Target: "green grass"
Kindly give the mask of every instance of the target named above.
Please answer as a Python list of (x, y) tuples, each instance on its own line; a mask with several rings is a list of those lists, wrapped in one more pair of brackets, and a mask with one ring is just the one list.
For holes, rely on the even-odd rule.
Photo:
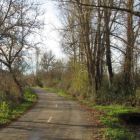
[(87, 104), (90, 106), (98, 108), (98, 109), (104, 113), (102, 114), (104, 115), (100, 116), (100, 121), (104, 124), (106, 128), (106, 132), (103, 135), (104, 138), (114, 140), (137, 140), (134, 138), (134, 134), (131, 132), (121, 124), (120, 124), (119, 120), (119, 116), (124, 113), (128, 113), (137, 112), (138, 110), (138, 108), (134, 107), (124, 107), (119, 105), (105, 106), (98, 105), (94, 103), (92, 103), (86, 100), (80, 100), (67, 94), (64, 92), (56, 89), (50, 88), (44, 88), (44, 89), (52, 91), (59, 94), (60, 95), (64, 97), (66, 97), (72, 99), (78, 100)]
[(0, 107), (0, 126), (4, 126), (3, 125), (8, 123), (17, 118), (27, 110), (32, 104), (36, 102), (37, 98), (37, 97), (33, 91), (29, 88), (27, 88), (25, 93), (24, 96), (25, 101), (22, 104), (12, 107), (12, 110), (10, 107), (10, 103), (3, 102)]
[(120, 114), (126, 113), (130, 113), (138, 111), (138, 109), (136, 108), (128, 107), (124, 107), (117, 105), (113, 105), (111, 106), (96, 106), (98, 109), (99, 107), (99, 109), (104, 111), (104, 115), (100, 117), (100, 119), (104, 124), (106, 126), (106, 130), (108, 130), (102, 135), (106, 138), (112, 138), (114, 140), (135, 140), (134, 135), (131, 131), (130, 133), (129, 130), (125, 128), (121, 123), (120, 125), (119, 118)]

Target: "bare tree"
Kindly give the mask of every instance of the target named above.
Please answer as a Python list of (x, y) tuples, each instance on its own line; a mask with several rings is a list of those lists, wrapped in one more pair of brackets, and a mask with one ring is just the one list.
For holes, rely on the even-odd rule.
[(51, 50), (49, 51), (47, 53), (47, 51), (44, 53), (41, 59), (41, 60), (40, 64), (45, 71), (48, 71), (49, 67), (52, 66), (53, 61), (55, 60), (55, 56), (52, 52)]
[[(105, 39), (106, 53), (106, 61), (107, 73), (109, 82), (109, 86), (111, 86), (112, 77), (113, 77), (112, 67), (111, 58), (110, 43), (110, 30), (109, 25), (110, 21), (111, 11), (110, 9), (104, 9), (104, 14), (105, 18), (104, 16), (105, 28)], [(104, 4), (109, 5), (107, 4), (108, 2), (110, 6), (111, 5), (113, 1), (111, 0), (112, 1), (108, 1)]]
[[(132, 9), (130, 9), (127, 7), (128, 8), (124, 7), (120, 7), (119, 3), (118, 5), (119, 2), (118, 1), (114, 2), (112, 2), (112, 5), (107, 5), (104, 3), (105, 1), (104, 0), (102, 1), (104, 2), (99, 4), (95, 3), (90, 4), (92, 3), (85, 3), (81, 0), (56, 0), (58, 1), (67, 3), (68, 2), (69, 3), (70, 2), (74, 4), (77, 3), (82, 6), (92, 7), (91, 8), (94, 7), (92, 8), (96, 8), (99, 7), (108, 9), (112, 9), (112, 10), (124, 12), (129, 13), (138, 17), (140, 17), (140, 12), (136, 10)], [(125, 0), (119, 0), (120, 2), (125, 3)], [(140, 4), (135, 5), (137, 6)]]
[(13, 65), (14, 61), (22, 55), (21, 51), (24, 50), (29, 49), (30, 44), (27, 40), (28, 36), (35, 33), (39, 28), (43, 27), (43, 22), (39, 20), (40, 12), (38, 8), (40, 6), (32, 1), (24, 0), (17, 1), (11, 0), (2, 0), (0, 4), (0, 50), (0, 56), (1, 54), (0, 62), (2, 62), (9, 70), (17, 86), (22, 94), (22, 99), (23, 97), (23, 93), (22, 88), (19, 82), (16, 77), (15, 73), (14, 72)]
[[(113, 88), (115, 80), (113, 78), (114, 75), (121, 74), (123, 80), (117, 81), (120, 85), (120, 82), (122, 85), (117, 87), (119, 93), (120, 87), (122, 91), (120, 94), (125, 91), (129, 94), (128, 90), (130, 90), (130, 86), (132, 87), (130, 92), (135, 94), (134, 88), (135, 84), (135, 80), (134, 71), (136, 74), (138, 69), (137, 64), (138, 60), (137, 60), (139, 52), (138, 51), (140, 48), (138, 47), (140, 43), (139, 40), (139, 27), (140, 29), (139, 18), (140, 14), (137, 9), (139, 5), (138, 1), (130, 0), (124, 1), (126, 0), (99, 0), (95, 1), (85, 0), (61, 0), (62, 7), (60, 7), (64, 9), (64, 17), (63, 21), (68, 25), (63, 28), (63, 34), (67, 34), (64, 37), (65, 43), (70, 40), (72, 47), (70, 46), (65, 47), (67, 52), (72, 53), (70, 48), (76, 48), (76, 54), (79, 58), (78, 60), (76, 56), (77, 63), (79, 59), (80, 64), (83, 64), (83, 60), (85, 63), (85, 69), (87, 69), (88, 74), (91, 87), (95, 88), (96, 94), (100, 90), (103, 84), (104, 84), (102, 80), (106, 78), (107, 73), (109, 89), (110, 90)], [(120, 65), (121, 67), (118, 72), (113, 69), (114, 65)], [(83, 56), (86, 58), (84, 60)], [(120, 54), (120, 57), (117, 55)]]

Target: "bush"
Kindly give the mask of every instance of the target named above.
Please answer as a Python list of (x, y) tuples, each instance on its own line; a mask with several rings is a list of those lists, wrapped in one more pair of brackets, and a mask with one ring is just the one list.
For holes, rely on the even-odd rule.
[(3, 101), (10, 102), (11, 102), (11, 106), (13, 106), (19, 104), (19, 99), (21, 98), (21, 94), (20, 94), (19, 90), (16, 85), (12, 79), (10, 75), (5, 75), (5, 76), (1, 78), (0, 83), (0, 103), (5, 102)]
[(83, 65), (79, 63), (76, 63), (74, 67), (74, 70), (72, 74), (72, 79), (71, 88), (70, 88), (72, 92), (73, 92), (77, 95), (75, 96), (81, 96), (79, 97), (85, 98), (89, 97), (89, 85), (88, 74), (86, 69), (84, 69)]
[(3, 102), (2, 103), (0, 107), (0, 117), (5, 118), (7, 118), (8, 117), (11, 110), (10, 109), (10, 103), (6, 103), (5, 101)]
[(36, 95), (34, 93), (33, 94), (31, 90), (30, 92), (27, 91), (24, 95), (24, 99), (27, 101), (35, 101), (36, 99)]
[(133, 84), (129, 84), (127, 88), (126, 87), (124, 91), (123, 84), (123, 82), (121, 78), (121, 75), (117, 76), (119, 75), (114, 75), (114, 77), (111, 87), (109, 87), (107, 79), (104, 79), (103, 82), (101, 89), (98, 92), (97, 97), (97, 101), (104, 102), (107, 104), (115, 104), (126, 105), (128, 104), (133, 105), (134, 103), (134, 101), (136, 97), (136, 95), (133, 89)]

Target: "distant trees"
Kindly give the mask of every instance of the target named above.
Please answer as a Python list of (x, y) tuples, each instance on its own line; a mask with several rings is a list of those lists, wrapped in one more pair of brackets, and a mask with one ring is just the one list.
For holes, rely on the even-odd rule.
[(39, 18), (39, 17), (41, 14), (40, 10), (39, 9), (39, 4), (35, 3), (34, 1), (22, 0), (17, 1), (11, 0), (2, 0), (0, 3), (0, 62), (4, 64), (9, 70), (13, 78), (13, 79), (22, 95), (23, 97), (23, 93), (21, 85), (18, 80), (14, 71), (15, 70), (14, 66), (16, 61), (20, 60), (19, 62), (19, 64), (22, 59), (21, 59), (23, 55), (23, 51), (26, 52), (29, 48), (31, 46), (28, 40), (27, 39), (30, 35), (35, 33), (38, 29), (43, 28), (43, 24), (44, 24)]
[(43, 70), (44, 69), (46, 71), (48, 71), (50, 66), (51, 68), (54, 60), (55, 60), (55, 56), (52, 52), (51, 50), (49, 51), (44, 52), (41, 58), (41, 60), (40, 64)]
[(48, 50), (44, 52), (40, 58), (40, 62), (39, 65), (40, 67), (36, 76), (36, 82), (35, 84), (42, 87), (56, 87), (54, 88), (58, 87), (61, 80), (65, 71), (65, 69), (64, 60), (60, 60), (55, 58), (55, 56), (51, 50)]

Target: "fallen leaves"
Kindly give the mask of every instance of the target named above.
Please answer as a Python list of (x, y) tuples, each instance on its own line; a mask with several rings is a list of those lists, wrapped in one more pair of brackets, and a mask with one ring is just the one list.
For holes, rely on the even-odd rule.
[(87, 112), (89, 117), (90, 122), (92, 126), (91, 131), (92, 133), (91, 140), (105, 140), (105, 138), (103, 138), (102, 134), (106, 131), (103, 124), (101, 123), (100, 118), (100, 117), (103, 113), (96, 108), (95, 107), (91, 107), (88, 105), (82, 102), (78, 101)]

